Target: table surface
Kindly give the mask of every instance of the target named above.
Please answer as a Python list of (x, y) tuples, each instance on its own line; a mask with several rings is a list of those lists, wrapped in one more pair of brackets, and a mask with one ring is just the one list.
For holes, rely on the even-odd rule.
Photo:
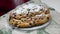
[[(50, 10), (51, 12), (52, 17), (52, 21), (50, 25), (47, 27), (42, 29), (31, 31), (23, 31), (19, 30), (19, 31), (14, 29), (13, 27), (13, 29), (7, 26), (9, 25), (7, 23), (9, 22), (7, 21), (9, 13), (6, 14), (0, 17), (0, 34), (60, 34), (60, 22), (59, 24), (60, 20), (60, 13), (58, 13), (59, 9), (58, 12), (56, 8), (56, 10)], [(50, 5), (49, 4), (49, 6), (50, 6)], [(53, 8), (54, 8), (54, 7), (53, 6)]]

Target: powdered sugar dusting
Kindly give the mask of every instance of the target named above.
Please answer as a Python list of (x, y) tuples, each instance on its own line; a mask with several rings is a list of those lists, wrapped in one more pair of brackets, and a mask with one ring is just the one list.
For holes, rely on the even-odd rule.
[(39, 15), (35, 15), (37, 16), (41, 17), (39, 16), (45, 16), (45, 14), (43, 13)]
[[(26, 13), (27, 14), (29, 12), (36, 12), (41, 11), (39, 10), (43, 8), (43, 7), (33, 3), (29, 3), (31, 4), (25, 4), (25, 5), (21, 7), (17, 7), (17, 8), (13, 13), (15, 12), (17, 14)], [(29, 10), (28, 11), (28, 9), (29, 9)]]

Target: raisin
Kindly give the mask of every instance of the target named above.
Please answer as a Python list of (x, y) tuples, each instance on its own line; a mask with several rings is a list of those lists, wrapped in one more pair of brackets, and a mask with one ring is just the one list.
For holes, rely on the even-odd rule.
[(16, 19), (15, 17), (14, 19)]
[(30, 15), (31, 18), (33, 15)]
[(43, 9), (40, 9), (40, 11), (43, 11)]
[(43, 18), (41, 16), (39, 19), (43, 20)]
[(27, 16), (29, 15), (27, 14), (26, 14)]
[(30, 11), (30, 9), (27, 9), (27, 11)]
[(49, 17), (46, 18), (49, 20)]
[(35, 21), (32, 22), (35, 23)]
[(29, 23), (29, 25), (32, 25), (32, 23)]
[(16, 13), (13, 13), (14, 16), (16, 16)]
[(21, 18), (18, 19), (21, 20)]

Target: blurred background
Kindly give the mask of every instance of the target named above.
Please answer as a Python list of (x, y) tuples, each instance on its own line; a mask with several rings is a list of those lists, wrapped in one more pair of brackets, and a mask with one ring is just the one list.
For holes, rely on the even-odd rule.
[(24, 3), (30, 1), (28, 0), (0, 0), (0, 16), (4, 14), (13, 9), (17, 6)]
[(24, 3), (29, 1), (33, 1), (38, 3), (43, 2), (47, 4), (49, 6), (55, 9), (59, 12), (60, 12), (59, 9), (60, 11), (60, 0), (0, 0), (0, 16), (8, 12), (13, 9), (18, 5), (20, 5)]
[(60, 0), (40, 0), (45, 3), (49, 6), (53, 8), (58, 12), (60, 13)]

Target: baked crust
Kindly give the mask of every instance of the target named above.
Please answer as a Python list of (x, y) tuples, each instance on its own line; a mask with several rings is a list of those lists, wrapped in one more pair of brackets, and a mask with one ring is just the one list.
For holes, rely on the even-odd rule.
[[(16, 14), (17, 10), (15, 13), (11, 13), (10, 16), (9, 21), (12, 25), (17, 27), (20, 28), (26, 28), (38, 26), (46, 23), (51, 19), (51, 17), (49, 9), (48, 8), (46, 9), (41, 9), (38, 11), (33, 11), (35, 12), (30, 11), (30, 10), (29, 8), (28, 13), (24, 13)], [(36, 8), (38, 8), (37, 6)]]

